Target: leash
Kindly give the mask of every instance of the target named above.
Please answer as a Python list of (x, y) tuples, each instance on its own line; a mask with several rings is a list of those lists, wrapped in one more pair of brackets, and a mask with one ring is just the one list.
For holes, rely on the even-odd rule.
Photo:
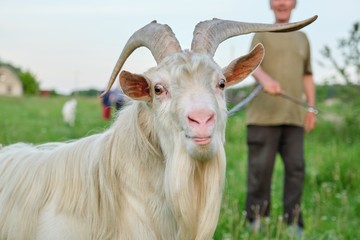
[(320, 112), (319, 109), (314, 107), (310, 106), (305, 102), (290, 96), (284, 93), (281, 93), (279, 96), (296, 104), (304, 107), (308, 112), (312, 112), (316, 115)]
[[(238, 112), (243, 108), (252, 100), (263, 90), (263, 86), (260, 84), (258, 84), (255, 88), (245, 99), (241, 101), (230, 110), (227, 113), (228, 117), (235, 115)], [(285, 99), (286, 100), (290, 101), (295, 104), (302, 106), (309, 112), (314, 112), (312, 113), (317, 114), (321, 111), (319, 109), (314, 107), (310, 106), (305, 102), (290, 96), (284, 93), (281, 93), (279, 96)]]
[(255, 88), (245, 99), (241, 101), (230, 110), (227, 113), (228, 117), (232, 116), (242, 109), (244, 107), (253, 99), (263, 90), (263, 86), (260, 84), (258, 84)]

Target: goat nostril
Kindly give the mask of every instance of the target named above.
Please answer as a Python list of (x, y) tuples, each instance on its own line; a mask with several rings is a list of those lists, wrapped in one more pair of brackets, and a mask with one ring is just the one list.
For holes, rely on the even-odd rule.
[(190, 123), (193, 123), (200, 124), (200, 122), (193, 118), (189, 116), (188, 115), (188, 119)]
[(206, 122), (206, 124), (208, 124), (214, 122), (215, 118), (215, 114), (213, 114), (215, 113), (211, 114)]

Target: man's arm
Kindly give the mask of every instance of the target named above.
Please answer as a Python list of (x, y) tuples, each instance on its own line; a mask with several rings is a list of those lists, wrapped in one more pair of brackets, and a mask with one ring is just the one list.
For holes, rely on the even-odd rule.
[(304, 76), (304, 92), (306, 97), (307, 103), (310, 106), (314, 107), (315, 105), (315, 85), (314, 80), (312, 75), (308, 74)]
[[(315, 105), (315, 85), (313, 77), (311, 74), (308, 74), (304, 76), (304, 91), (306, 98), (307, 103), (310, 107), (314, 107)], [(316, 114), (312, 111), (308, 111), (305, 118), (304, 126), (305, 132), (309, 132), (313, 130), (315, 126), (316, 122)]]
[(261, 66), (260, 66), (254, 71), (253, 75), (256, 80), (264, 87), (264, 91), (270, 94), (275, 95), (282, 93), (282, 91), (281, 86), (279, 82), (275, 80), (263, 70)]

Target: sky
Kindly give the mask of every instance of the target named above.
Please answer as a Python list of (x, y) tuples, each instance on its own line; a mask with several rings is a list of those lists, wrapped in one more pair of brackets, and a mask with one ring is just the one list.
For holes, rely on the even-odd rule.
[[(54, 89), (61, 93), (67, 94), (74, 90), (93, 88), (100, 89), (105, 88), (114, 66), (128, 38), (137, 30), (153, 20), (170, 26), (178, 39), (183, 49), (190, 49), (193, 29), (198, 22), (214, 18), (218, 18), (246, 22), (273, 23), (274, 19), (268, 0), (223, 0), (219, 1), (205, 0), (183, 0), (179, 1), (161, 0), (63, 0), (59, 1), (49, 0), (0, 0), (0, 60), (11, 64), (33, 73), (40, 82), (41, 89)], [(360, 21), (359, 8), (360, 10), (360, 0), (297, 0), (297, 6), (292, 15), (291, 21), (299, 21), (316, 15), (320, 16), (315, 22), (302, 30), (306, 33), (311, 43), (313, 68), (315, 81), (320, 84), (332, 69), (320, 67), (319, 61), (326, 61), (319, 52), (326, 44), (335, 50), (340, 38), (347, 36), (354, 22)], [(249, 50), (252, 34), (232, 38), (220, 44), (214, 58), (217, 63), (223, 68), (233, 59), (246, 54)], [(145, 48), (139, 48), (129, 57), (122, 69), (138, 73), (142, 73), (156, 64), (149, 50)], [(250, 83), (254, 80), (250, 76), (244, 83)]]

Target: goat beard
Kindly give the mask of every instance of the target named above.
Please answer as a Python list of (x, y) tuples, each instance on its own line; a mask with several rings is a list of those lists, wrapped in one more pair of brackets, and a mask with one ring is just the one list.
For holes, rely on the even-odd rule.
[(192, 158), (187, 154), (186, 147), (182, 144), (175, 144), (174, 149), (168, 157), (166, 161), (165, 177), (164, 181), (165, 191), (165, 195), (167, 199), (178, 226), (177, 239), (211, 239), (216, 228), (220, 212), (222, 195), (224, 186), (226, 162), (224, 149), (222, 145), (222, 141), (218, 141), (219, 147), (217, 152), (212, 159), (205, 161), (199, 161)]

